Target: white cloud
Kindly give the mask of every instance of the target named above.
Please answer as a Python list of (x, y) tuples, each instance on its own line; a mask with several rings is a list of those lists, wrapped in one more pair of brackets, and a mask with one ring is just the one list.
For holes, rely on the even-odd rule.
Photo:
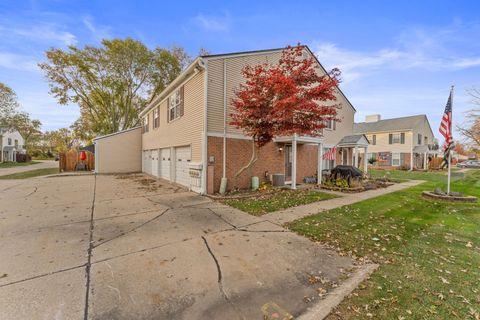
[(0, 52), (0, 67), (10, 69), (24, 71), (35, 72), (39, 72), (39, 69), (35, 60), (31, 57), (23, 55), (10, 53), (6, 52)]
[(373, 73), (378, 70), (407, 70), (416, 68), (431, 71), (448, 71), (471, 68), (480, 66), (480, 53), (476, 56), (464, 56), (462, 48), (466, 48), (477, 45), (469, 37), (463, 35), (471, 33), (479, 28), (477, 25), (464, 25), (456, 20), (453, 25), (443, 28), (410, 28), (402, 32), (396, 39), (395, 45), (374, 51), (357, 51), (340, 47), (335, 44), (314, 42), (312, 48), (315, 53), (324, 64), (329, 67), (338, 67), (342, 72), (344, 82), (352, 81)]
[(84, 25), (92, 34), (94, 39), (99, 42), (104, 39), (108, 39), (112, 38), (112, 29), (110, 26), (100, 25), (95, 24), (94, 19), (94, 18), (90, 16), (86, 16), (82, 18), (82, 21)]
[(219, 16), (207, 15), (202, 14), (204, 13), (200, 13), (193, 18), (193, 22), (198, 26), (208, 31), (223, 32), (228, 31), (231, 23), (231, 19), (229, 13), (226, 11), (223, 15)]
[(61, 44), (67, 46), (76, 44), (77, 40), (75, 36), (71, 33), (60, 29), (60, 27), (54, 24), (48, 23), (42, 23), (44, 24), (33, 25), (29, 28), (17, 27), (9, 27), (11, 28), (0, 26), (0, 34), (3, 38), (14, 37), (18, 41), (18, 37), (22, 37), (30, 41), (37, 42), (41, 42), (56, 43)]

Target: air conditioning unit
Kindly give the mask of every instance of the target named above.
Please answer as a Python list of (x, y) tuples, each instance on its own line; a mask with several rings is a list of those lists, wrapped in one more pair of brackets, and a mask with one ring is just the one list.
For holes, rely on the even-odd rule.
[(272, 174), (272, 185), (275, 186), (280, 187), (285, 185), (285, 174), (277, 173), (276, 174)]

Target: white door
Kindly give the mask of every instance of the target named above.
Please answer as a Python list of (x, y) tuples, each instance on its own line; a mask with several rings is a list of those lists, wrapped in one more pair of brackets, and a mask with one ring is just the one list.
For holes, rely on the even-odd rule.
[(151, 155), (152, 159), (151, 166), (151, 174), (154, 176), (159, 177), (159, 155), (159, 151), (157, 148), (156, 150), (152, 150)]
[(165, 149), (160, 149), (160, 154), (159, 158), (160, 164), (160, 177), (167, 180), (170, 180), (170, 158), (171, 160), (170, 153), (170, 148), (163, 148)]
[(144, 150), (143, 153), (143, 171), (144, 173), (148, 173), (149, 167), (149, 152), (148, 150)]
[(191, 160), (191, 150), (190, 146), (186, 147), (179, 147), (175, 148), (175, 182), (184, 186), (190, 187), (189, 164)]
[(152, 164), (152, 158), (151, 154), (152, 154), (151, 150), (149, 150), (147, 151), (146, 152), (147, 157), (146, 162), (146, 168), (145, 172), (148, 174), (152, 174), (152, 167), (151, 162)]

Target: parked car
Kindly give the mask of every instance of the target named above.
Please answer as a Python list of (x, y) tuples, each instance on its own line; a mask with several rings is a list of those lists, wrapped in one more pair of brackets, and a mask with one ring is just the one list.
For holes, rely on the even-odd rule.
[(478, 160), (468, 160), (457, 164), (457, 167), (462, 168), (480, 168), (480, 161)]

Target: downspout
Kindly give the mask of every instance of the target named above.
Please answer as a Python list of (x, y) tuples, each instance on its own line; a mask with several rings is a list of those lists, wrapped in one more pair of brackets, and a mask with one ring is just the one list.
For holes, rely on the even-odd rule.
[(226, 86), (227, 88), (226, 81), (226, 59), (224, 59), (223, 62), (223, 99), (224, 104), (223, 135), (223, 154), (222, 159), (223, 157), (222, 172), (222, 176), (219, 193), (223, 195), (226, 191), (227, 186), (226, 169), (226, 155), (227, 157), (226, 149), (226, 145), (227, 123), (227, 93)]
[(207, 144), (208, 134), (207, 136), (208, 128), (208, 121), (207, 123), (208, 115), (208, 104), (207, 106), (208, 98), (208, 60), (204, 60), (204, 68), (205, 72), (204, 83), (204, 121), (203, 126), (204, 128), (202, 146), (202, 176), (201, 183), (202, 187), (201, 194), (207, 194), (207, 179), (208, 157), (208, 148)]

